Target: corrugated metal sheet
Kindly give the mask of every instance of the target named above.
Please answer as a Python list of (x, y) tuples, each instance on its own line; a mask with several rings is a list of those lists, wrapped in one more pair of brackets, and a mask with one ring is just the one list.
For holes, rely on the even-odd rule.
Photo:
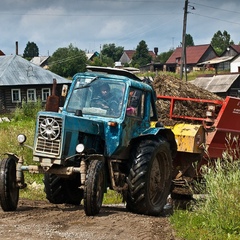
[(15, 56), (0, 56), (0, 86), (5, 86), (28, 85), (51, 84), (53, 83), (53, 78), (55, 78), (59, 84), (69, 84), (69, 80), (58, 75), (48, 70), (46, 70), (32, 63), (17, 55), (13, 55)]
[(224, 57), (219, 57), (203, 62), (196, 64), (199, 65), (214, 64), (222, 63), (223, 62), (230, 61), (235, 57), (233, 56), (222, 56)]
[(236, 74), (232, 75), (218, 75), (211, 77), (201, 77), (194, 79), (196, 80), (191, 81), (191, 83), (197, 86), (209, 91), (213, 93), (220, 93), (227, 92), (231, 86), (240, 75), (239, 74)]

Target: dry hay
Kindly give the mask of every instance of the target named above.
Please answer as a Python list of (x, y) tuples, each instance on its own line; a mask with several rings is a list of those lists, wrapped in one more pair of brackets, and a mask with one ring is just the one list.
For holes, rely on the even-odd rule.
[[(169, 96), (189, 98), (199, 99), (218, 100), (223, 100), (219, 96), (196, 86), (184, 80), (181, 80), (175, 77), (164, 74), (162, 74), (154, 78), (153, 86), (155, 90), (157, 95)], [(174, 108), (173, 113), (177, 115), (197, 117), (200, 118), (204, 118), (205, 116), (207, 105), (206, 103), (200, 103), (189, 101), (177, 101)], [(170, 101), (166, 100), (159, 99), (157, 102), (157, 109), (159, 117), (159, 121), (166, 125), (173, 125), (178, 122), (183, 122), (183, 120), (177, 119), (170, 119), (169, 116), (170, 105)], [(184, 122), (195, 122), (190, 120), (184, 120)]]

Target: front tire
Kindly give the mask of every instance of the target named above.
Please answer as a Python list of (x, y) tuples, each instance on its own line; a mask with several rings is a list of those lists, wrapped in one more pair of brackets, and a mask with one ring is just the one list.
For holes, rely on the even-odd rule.
[(17, 186), (16, 177), (16, 164), (15, 159), (14, 159), (10, 157), (9, 158), (3, 159), (0, 163), (0, 203), (3, 210), (4, 211), (15, 211), (17, 207), (19, 198), (19, 187)]
[(101, 208), (105, 189), (104, 190), (105, 184), (105, 178), (104, 165), (102, 161), (96, 160), (92, 160), (88, 168), (86, 182), (85, 181), (84, 200), (84, 210), (86, 215), (89, 216), (93, 216), (99, 213)]
[(155, 216), (160, 215), (165, 204), (170, 190), (172, 174), (172, 161), (170, 148), (168, 143), (163, 139), (151, 138), (140, 140), (140, 143), (136, 144), (133, 148), (134, 149), (131, 155), (132, 165), (127, 180), (129, 187), (127, 197), (127, 209), (135, 213)]

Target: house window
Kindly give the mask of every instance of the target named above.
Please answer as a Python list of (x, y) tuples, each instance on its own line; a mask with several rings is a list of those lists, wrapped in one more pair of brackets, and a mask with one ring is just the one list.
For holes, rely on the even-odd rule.
[(50, 96), (50, 88), (43, 88), (42, 91), (42, 101), (45, 102), (47, 101), (48, 96)]
[(28, 89), (27, 92), (27, 99), (28, 103), (30, 101), (36, 102), (36, 89)]
[(11, 89), (11, 92), (12, 102), (15, 103), (21, 102), (21, 90), (19, 89)]

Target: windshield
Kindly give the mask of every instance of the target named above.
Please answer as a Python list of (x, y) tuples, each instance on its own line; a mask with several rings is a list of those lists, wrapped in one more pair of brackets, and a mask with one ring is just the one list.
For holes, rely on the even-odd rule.
[(122, 107), (123, 95), (125, 91), (125, 84), (111, 80), (113, 81), (100, 79), (96, 77), (86, 79), (82, 77), (77, 80), (73, 91), (68, 103), (67, 110), (69, 112), (76, 112), (76, 110), (81, 110), (83, 114), (87, 115), (91, 115), (111, 117), (119, 117), (121, 112)]

